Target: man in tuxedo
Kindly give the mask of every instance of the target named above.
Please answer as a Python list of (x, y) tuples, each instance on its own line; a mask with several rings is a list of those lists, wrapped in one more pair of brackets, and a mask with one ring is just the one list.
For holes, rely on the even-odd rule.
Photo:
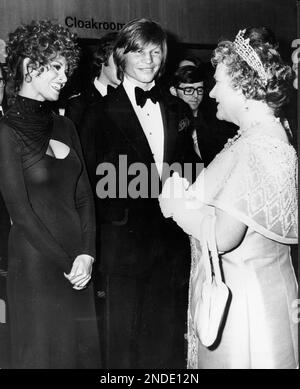
[[(97, 111), (102, 102), (104, 97), (112, 90), (120, 84), (120, 80), (118, 79), (112, 51), (118, 34), (117, 32), (111, 32), (104, 35), (98, 42), (97, 47), (93, 54), (93, 75), (92, 80), (82, 92), (78, 95), (72, 96), (68, 99), (65, 110), (65, 116), (71, 119), (74, 123), (78, 132), (89, 178), (92, 186), (95, 186), (96, 153), (95, 140), (95, 126), (88, 126), (83, 123), (85, 117), (89, 115), (88, 111), (94, 111), (94, 106)], [(103, 326), (102, 322), (104, 319), (104, 301), (103, 303), (104, 292), (102, 288), (103, 283), (101, 274), (95, 270), (93, 279), (95, 294), (95, 301), (98, 325), (100, 330)], [(104, 340), (103, 333), (100, 331), (100, 349), (104, 348), (103, 344)], [(98, 249), (100, 241), (98, 236), (96, 243)]]
[(90, 178), (94, 178), (95, 152), (95, 140), (93, 131), (88, 133), (82, 129), (81, 122), (88, 108), (94, 104), (97, 104), (101, 102), (104, 96), (120, 84), (120, 80), (117, 78), (116, 67), (114, 61), (112, 52), (118, 33), (116, 32), (112, 32), (104, 35), (98, 42), (97, 47), (93, 55), (93, 73), (94, 75), (91, 83), (79, 94), (70, 97), (67, 102), (65, 110), (65, 115), (73, 121), (77, 129), (81, 141), (83, 152), (87, 167), (88, 173)]
[(164, 180), (168, 175), (168, 166), (172, 165), (172, 170), (180, 171), (183, 164), (193, 152), (192, 140), (188, 135), (189, 119), (189, 108), (179, 99), (163, 92), (155, 82), (163, 72), (167, 51), (165, 31), (155, 22), (147, 19), (137, 19), (126, 24), (120, 32), (114, 48), (114, 57), (121, 85), (104, 99), (102, 104), (87, 112), (84, 125), (88, 129), (95, 126), (96, 136), (97, 170), (96, 205), (101, 249), (97, 257), (100, 262), (100, 270), (105, 276), (106, 309), (104, 335), (105, 340), (106, 368), (185, 368), (184, 340), (187, 306), (187, 291), (190, 257), (189, 239), (172, 220), (163, 218), (157, 198)]

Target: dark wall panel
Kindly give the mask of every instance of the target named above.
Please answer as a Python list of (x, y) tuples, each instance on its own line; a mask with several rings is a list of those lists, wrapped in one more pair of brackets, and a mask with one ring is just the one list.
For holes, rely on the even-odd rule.
[(296, 0), (0, 0), (0, 38), (6, 39), (7, 33), (22, 22), (28, 22), (33, 19), (48, 18), (55, 19), (64, 24), (67, 16), (87, 22), (93, 20), (101, 24), (99, 28), (75, 28), (81, 38), (97, 39), (109, 29), (109, 22), (113, 28), (119, 23), (124, 23), (135, 17), (150, 17), (158, 21), (167, 29), (184, 42), (208, 44), (214, 43), (222, 36), (232, 37), (237, 30), (248, 25), (269, 25), (276, 33), (280, 40), (289, 41), (296, 38)]

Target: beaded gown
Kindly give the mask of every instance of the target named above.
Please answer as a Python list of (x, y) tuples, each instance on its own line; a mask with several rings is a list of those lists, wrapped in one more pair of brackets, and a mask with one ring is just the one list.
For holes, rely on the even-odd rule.
[[(290, 145), (278, 139), (265, 135), (259, 130), (238, 134), (234, 140), (230, 140), (224, 148), (201, 174), (196, 181), (187, 191), (184, 204), (180, 203), (180, 209), (169, 209), (170, 201), (161, 204), (165, 215), (171, 214), (178, 223), (191, 237), (192, 260), (190, 281), (188, 319), (188, 368), (219, 369), (290, 369), (298, 367), (298, 343), (297, 282), (291, 260), (290, 245), (298, 243), (297, 208), (297, 158), (295, 149)], [(205, 219), (205, 214), (214, 214), (217, 207), (248, 226), (241, 243), (232, 251), (219, 254), (220, 264), (223, 279), (230, 291), (230, 295), (222, 326), (214, 343), (209, 348), (203, 345), (197, 335), (195, 328), (198, 318), (195, 314), (195, 303), (202, 298), (201, 291), (206, 279), (205, 266), (202, 248), (213, 238), (200, 228), (208, 227), (199, 221)], [(198, 213), (196, 217), (187, 216), (189, 211), (190, 215)]]
[[(222, 209), (248, 226), (246, 234), (241, 244), (230, 252), (220, 255), (224, 281), (230, 290), (230, 302), (228, 311), (225, 315), (224, 327), (220, 338), (209, 348), (204, 346), (196, 336), (189, 309), (188, 340), (189, 344), (188, 361), (188, 368), (221, 369), (247, 369), (251, 368), (278, 369), (289, 369), (298, 367), (298, 338), (296, 302), (297, 296), (297, 283), (291, 260), (289, 244), (297, 244), (297, 157), (294, 147), (275, 138), (254, 133), (240, 136), (235, 142), (230, 142), (209, 166), (204, 173), (205, 191), (205, 204)], [(201, 252), (198, 239), (191, 237), (192, 253), (191, 279), (197, 265), (201, 266)], [(203, 282), (204, 271), (200, 275), (197, 282)]]
[[(41, 103), (34, 100), (18, 97), (17, 102), (0, 122), (0, 187), (12, 221), (12, 225), (9, 237), (8, 268), (8, 301), (11, 327), (12, 361), (12, 368), (96, 368), (100, 366), (100, 358), (92, 284), (83, 290), (75, 290), (63, 274), (70, 272), (75, 257), (80, 254), (88, 254), (94, 257), (94, 240), (95, 228), (93, 199), (83, 161), (79, 142), (72, 122), (65, 118), (52, 113), (46, 103)], [(49, 138), (62, 142), (70, 148), (68, 155), (63, 159), (58, 159), (46, 154)], [(22, 123), (26, 123), (28, 132), (22, 127)]]

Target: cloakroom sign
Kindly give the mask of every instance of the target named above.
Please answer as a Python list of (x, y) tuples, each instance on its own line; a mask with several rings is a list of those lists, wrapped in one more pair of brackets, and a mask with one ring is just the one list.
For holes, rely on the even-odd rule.
[(107, 31), (117, 31), (121, 29), (124, 25), (126, 23), (122, 23), (115, 21), (107, 21), (99, 20), (92, 18), (83, 19), (79, 17), (75, 16), (66, 16), (64, 22), (65, 20), (65, 24), (68, 28), (81, 30), (84, 29), (90, 30)]

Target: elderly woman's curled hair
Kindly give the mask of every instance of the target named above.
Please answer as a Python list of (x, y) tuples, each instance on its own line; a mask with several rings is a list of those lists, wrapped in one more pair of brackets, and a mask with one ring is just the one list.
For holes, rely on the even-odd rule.
[(257, 34), (252, 34), (245, 30), (244, 37), (249, 39), (249, 44), (253, 49), (257, 55), (266, 74), (266, 80), (262, 79), (256, 70), (249, 65), (238, 53), (236, 49), (235, 42), (227, 41), (221, 41), (215, 50), (211, 61), (214, 66), (220, 63), (226, 64), (228, 74), (232, 79), (232, 86), (236, 89), (241, 89), (247, 99), (259, 100), (265, 102), (274, 112), (277, 116), (282, 106), (288, 103), (292, 82), (292, 71), (290, 67), (284, 63), (279, 53), (276, 48), (277, 46), (271, 41), (260, 39)]

